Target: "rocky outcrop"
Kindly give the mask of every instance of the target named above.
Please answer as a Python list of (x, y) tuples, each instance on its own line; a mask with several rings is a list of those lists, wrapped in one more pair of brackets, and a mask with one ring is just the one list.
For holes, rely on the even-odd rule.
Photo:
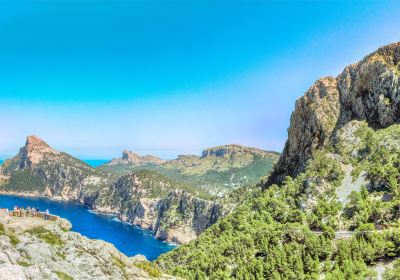
[(16, 156), (4, 162), (1, 166), (0, 173), (4, 176), (8, 176), (9, 180), (1, 186), (1, 190), (26, 193), (33, 193), (37, 195), (50, 197), (55, 199), (74, 200), (80, 200), (83, 193), (93, 191), (106, 185), (110, 182), (111, 177), (94, 169), (85, 163), (65, 153), (59, 152), (55, 150), (37, 136), (28, 136), (25, 144)]
[[(33, 279), (122, 279), (178, 279), (171, 276), (165, 275), (157, 270), (151, 274), (142, 268), (148, 262), (143, 256), (130, 258), (119, 251), (111, 244), (100, 240), (92, 240), (77, 233), (68, 231), (63, 225), (70, 225), (68, 221), (62, 219), (55, 222), (44, 221), (39, 218), (28, 218), (12, 217), (11, 221), (0, 217), (0, 279), (14, 279), (18, 280)], [(14, 224), (25, 225), (23, 230), (13, 232)]]
[(113, 160), (112, 163), (103, 165), (97, 168), (105, 172), (121, 175), (127, 174), (141, 170), (151, 170), (168, 177), (178, 182), (183, 183), (210, 196), (221, 197), (241, 187), (255, 184), (263, 177), (272, 170), (273, 165), (276, 163), (279, 157), (279, 153), (267, 151), (255, 148), (233, 144), (229, 145), (219, 146), (205, 149), (201, 155), (179, 155), (176, 159), (170, 160), (158, 165), (154, 164), (127, 164), (127, 161)]
[(114, 214), (118, 215), (119, 219), (139, 226), (154, 231), (157, 238), (177, 243), (186, 243), (190, 241), (228, 212), (227, 210), (216, 202), (212, 202), (198, 198), (188, 192), (176, 187), (167, 180), (160, 179), (149, 181), (149, 176), (144, 176), (140, 173), (134, 173), (120, 177), (112, 186), (102, 189), (94, 200), (88, 204), (91, 208), (100, 212)]
[(186, 185), (172, 180), (153, 171), (140, 170), (121, 176), (96, 170), (81, 161), (61, 152), (54, 150), (42, 140), (35, 136), (29, 136), (25, 145), (16, 156), (4, 162), (0, 171), (6, 180), (0, 184), (0, 192), (7, 193), (46, 197), (56, 199), (73, 201), (84, 204), (93, 209), (103, 213), (111, 213), (116, 215), (122, 220), (154, 231), (157, 238), (178, 243), (185, 243), (193, 239), (205, 229), (226, 213), (225, 209), (216, 202), (201, 199), (195, 194), (200, 192), (195, 189), (188, 189)]
[(26, 141), (25, 146), (21, 148), (19, 155), (21, 159), (20, 163), (18, 167), (23, 168), (26, 166), (30, 166), (38, 163), (42, 160), (48, 156), (59, 155), (60, 153), (49, 146), (48, 144), (38, 137), (34, 135), (27, 137)]
[(167, 161), (161, 166), (168, 169), (175, 169), (180, 170), (183, 175), (203, 175), (209, 172), (223, 172), (233, 170), (233, 169), (244, 168), (258, 161), (269, 161), (269, 163), (275, 162), (279, 157), (279, 153), (267, 151), (255, 148), (233, 144), (214, 147), (203, 150), (201, 156), (191, 155), (181, 155), (176, 159)]
[(150, 164), (159, 165), (165, 162), (166, 161), (155, 156), (149, 155), (141, 156), (131, 151), (125, 150), (122, 152), (122, 156), (123, 157), (114, 159), (107, 163), (107, 165), (129, 164), (136, 165)]
[(288, 131), (288, 138), (283, 152), (270, 177), (266, 186), (272, 183), (279, 183), (287, 175), (294, 176), (304, 170), (306, 162), (314, 150), (324, 148), (334, 140), (336, 131), (353, 120), (365, 120), (371, 126), (377, 128), (383, 128), (400, 121), (400, 43), (395, 43), (381, 48), (366, 57), (360, 62), (347, 66), (339, 76), (323, 78), (317, 81), (296, 103)]
[(275, 152), (265, 151), (257, 148), (244, 146), (235, 144), (229, 144), (231, 145), (226, 145), (214, 147), (209, 148), (202, 151), (202, 158), (209, 157), (232, 157), (244, 155), (252, 155), (256, 157), (263, 158), (278, 156), (279, 154)]

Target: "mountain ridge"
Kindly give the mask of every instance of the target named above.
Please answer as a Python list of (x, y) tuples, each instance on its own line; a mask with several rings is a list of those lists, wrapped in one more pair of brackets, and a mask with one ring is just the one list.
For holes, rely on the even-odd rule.
[(380, 48), (367, 56), (359, 62), (349, 65), (336, 77), (325, 77), (318, 80), (308, 89), (304, 95), (296, 101), (295, 109), (291, 116), (290, 126), (288, 130), (288, 137), (283, 152), (270, 177), (268, 184), (281, 182), (286, 175), (293, 176), (304, 170), (305, 164), (313, 150), (324, 147), (331, 141), (336, 131), (352, 120), (365, 120), (372, 126), (376, 128), (383, 128), (400, 121), (399, 98), (399, 85), (398, 76), (400, 72), (399, 60), (400, 43), (398, 42)]
[(178, 243), (185, 243), (190, 241), (221, 217), (229, 213), (236, 204), (240, 203), (239, 199), (230, 196), (217, 200), (203, 191), (185, 183), (177, 182), (172, 179), (153, 170), (137, 170), (131, 171), (127, 174), (115, 174), (96, 169), (77, 159), (65, 153), (54, 150), (44, 141), (36, 136), (28, 136), (24, 146), (20, 150), (18, 154), (0, 165), (0, 192), (20, 195), (41, 196), (53, 199), (74, 201), (85, 205), (98, 212), (115, 214), (122, 220), (146, 229), (152, 230), (157, 238)]
[[(337, 78), (325, 77), (316, 81), (296, 103), (291, 119), (284, 151), (270, 176), (260, 183), (263, 190), (209, 228), (195, 240), (159, 257), (157, 262), (165, 271), (189, 279), (319, 279), (382, 279), (382, 263), (390, 263), (395, 269), (384, 271), (384, 279), (399, 279), (400, 253), (399, 207), (400, 201), (400, 114), (400, 42), (380, 48), (359, 62), (347, 66)], [(337, 238), (343, 231), (347, 235)]]

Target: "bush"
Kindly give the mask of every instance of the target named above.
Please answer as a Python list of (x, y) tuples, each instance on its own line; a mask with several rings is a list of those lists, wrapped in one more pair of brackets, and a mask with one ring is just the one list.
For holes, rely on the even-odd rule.
[(154, 277), (160, 277), (161, 275), (161, 273), (157, 265), (153, 263), (145, 261), (137, 263), (134, 265), (144, 270), (148, 273), (149, 276)]
[(59, 236), (46, 229), (42, 227), (38, 227), (28, 231), (31, 234), (42, 240), (47, 243), (54, 246), (64, 246), (64, 243)]

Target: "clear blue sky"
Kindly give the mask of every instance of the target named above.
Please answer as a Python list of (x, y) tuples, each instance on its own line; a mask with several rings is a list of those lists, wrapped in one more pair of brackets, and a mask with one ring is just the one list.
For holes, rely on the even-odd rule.
[(343, 67), (358, 60), (381, 45), (400, 40), (400, 5), (395, 2), (377, 1), (306, 2), (234, 1), (175, 1), (157, 0), (129, 1), (36, 1), (0, 0), (0, 159), (16, 153), (28, 134), (36, 134), (58, 149), (83, 158), (108, 158), (118, 156), (122, 149), (130, 149), (143, 153), (151, 153), (167, 158), (186, 153), (199, 153), (202, 148), (221, 144), (236, 143), (280, 151), (286, 139), (290, 116), (295, 101), (320, 76), (337, 75)]

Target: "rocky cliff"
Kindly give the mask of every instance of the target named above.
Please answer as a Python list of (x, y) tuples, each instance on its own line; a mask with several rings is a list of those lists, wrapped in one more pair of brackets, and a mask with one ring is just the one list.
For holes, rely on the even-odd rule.
[(76, 200), (80, 200), (82, 194), (94, 191), (110, 183), (111, 177), (96, 170), (85, 163), (67, 154), (55, 150), (37, 136), (28, 136), (25, 144), (16, 156), (4, 162), (0, 167), (0, 174), (7, 177), (9, 180), (1, 186), (2, 190), (17, 192), (25, 192), (59, 199)]
[(288, 138), (283, 152), (273, 172), (267, 185), (276, 182), (281, 182), (286, 175), (294, 176), (304, 170), (307, 160), (315, 150), (322, 148), (333, 141), (335, 137), (335, 132), (353, 120), (364, 120), (371, 126), (375, 128), (383, 128), (400, 121), (400, 43), (395, 43), (381, 48), (366, 57), (360, 62), (347, 66), (339, 76), (322, 78), (309, 88), (303, 97), (297, 100), (288, 131)]
[(114, 159), (107, 163), (105, 164), (108, 165), (129, 164), (135, 165), (152, 164), (157, 165), (161, 164), (165, 162), (166, 161), (155, 156), (149, 155), (141, 156), (131, 151), (125, 150), (122, 152), (122, 156), (123, 157)]
[[(319, 79), (296, 103), (288, 132), (289, 136), (283, 153), (274, 171), (267, 182), (263, 183), (263, 189), (230, 214), (216, 223), (192, 242), (160, 256), (157, 261), (161, 267), (172, 274), (191, 279), (379, 279), (373, 266), (378, 263), (389, 263), (400, 258), (399, 206), (400, 202), (400, 87), (400, 42), (381, 48), (357, 63), (349, 66), (336, 78), (331, 77)], [(399, 259), (392, 270), (386, 271), (384, 279), (400, 279)]]
[(92, 240), (77, 233), (68, 231), (71, 226), (67, 220), (59, 219), (54, 222), (42, 220), (41, 218), (23, 217), (9, 217), (0, 211), (0, 279), (16, 279), (20, 280), (37, 279), (105, 279), (121, 279), (125, 280), (130, 279), (177, 279), (177, 278), (162, 274), (155, 266), (150, 264), (143, 256), (128, 257), (116, 249), (112, 244), (99, 240)]
[(213, 157), (239, 157), (245, 155), (252, 155), (253, 157), (264, 158), (273, 157), (279, 155), (278, 153), (274, 152), (267, 151), (252, 147), (249, 147), (235, 144), (231, 144), (229, 145), (218, 146), (214, 147), (208, 148), (202, 151), (202, 158), (215, 156)]
[(139, 226), (154, 231), (157, 238), (178, 243), (186, 243), (190, 241), (212, 224), (219, 218), (226, 214), (228, 210), (218, 203), (198, 198), (175, 183), (166, 178), (147, 171), (142, 171), (120, 177), (116, 182), (109, 187), (102, 189), (92, 203), (88, 203), (91, 208), (100, 212), (116, 214), (122, 220)]
[(176, 159), (170, 160), (158, 165), (152, 164), (132, 164), (125, 161), (113, 161), (113, 164), (108, 164), (98, 167), (99, 170), (116, 174), (128, 174), (133, 171), (142, 170), (153, 170), (178, 182), (190, 185), (194, 188), (206, 193), (211, 196), (221, 197), (238, 188), (255, 184), (270, 171), (279, 157), (279, 153), (267, 151), (255, 148), (232, 144), (230, 145), (219, 146), (205, 149), (200, 156), (194, 155), (180, 155)]
[(227, 214), (232, 205), (224, 200), (225, 208), (221, 203), (205, 199), (208, 195), (201, 191), (183, 183), (179, 183), (165, 176), (150, 170), (138, 170), (122, 176), (97, 170), (67, 154), (55, 150), (37, 136), (29, 136), (24, 146), (16, 156), (4, 162), (0, 167), (0, 173), (3, 179), (0, 183), (0, 192), (49, 197), (53, 199), (71, 200), (85, 205), (100, 212), (118, 215), (120, 219), (154, 231), (158, 238), (179, 243), (184, 243), (190, 241), (221, 217)]

